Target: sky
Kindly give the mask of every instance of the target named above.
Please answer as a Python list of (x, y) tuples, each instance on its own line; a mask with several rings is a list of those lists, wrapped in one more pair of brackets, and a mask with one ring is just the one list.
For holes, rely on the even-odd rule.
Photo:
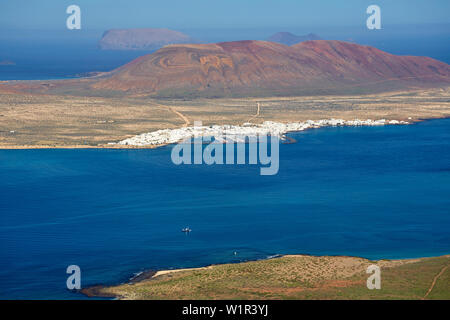
[(341, 27), (345, 26), (364, 27), (367, 18), (366, 9), (371, 3), (381, 7), (382, 25), (437, 24), (449, 23), (450, 0), (327, 0), (191, 0), (49, 0), (0, 0), (0, 32), (19, 30), (64, 30), (67, 17), (66, 8), (73, 4), (80, 6), (82, 17), (82, 30), (103, 30), (114, 28), (163, 27), (175, 29), (216, 28), (251, 28), (274, 27), (297, 28)]
[[(286, 31), (300, 35), (316, 32), (322, 39), (349, 41), (364, 45), (369, 45), (394, 54), (427, 56), (450, 63), (450, 0), (156, 0), (0, 0), (0, 61), (6, 59), (15, 61), (28, 76), (30, 71), (24, 67), (27, 63), (43, 68), (36, 78), (48, 73), (49, 68), (55, 68), (57, 59), (61, 66), (74, 64), (76, 59), (93, 63), (73, 73), (97, 70), (108, 70), (135, 58), (138, 53), (128, 52), (98, 52), (98, 42), (105, 30), (121, 28), (167, 28), (183, 32), (201, 43), (242, 40), (265, 40), (275, 32)], [(369, 5), (378, 5), (381, 10), (381, 30), (368, 30), (366, 26), (367, 15), (366, 10)], [(65, 10), (71, 5), (78, 5), (81, 9), (81, 30), (68, 30), (66, 26), (68, 15)], [(23, 75), (13, 75), (19, 79)]]
[[(450, 61), (450, 16), (450, 0), (157, 0), (0, 0), (0, 57), (15, 57), (19, 54), (35, 56), (37, 48), (47, 48), (43, 56), (49, 52), (55, 52), (55, 47), (95, 48), (105, 30), (119, 28), (167, 28), (183, 32), (202, 43), (241, 40), (264, 40), (276, 32), (285, 31), (300, 35), (315, 33), (324, 39), (350, 41), (365, 45), (370, 45), (395, 54), (425, 55), (445, 61)], [(67, 30), (66, 21), (69, 16), (66, 12), (67, 7), (74, 4), (81, 8), (81, 30)], [(369, 16), (366, 12), (367, 7), (374, 4), (381, 8), (381, 30), (367, 30), (366, 21)], [(24, 45), (32, 49), (24, 49)]]

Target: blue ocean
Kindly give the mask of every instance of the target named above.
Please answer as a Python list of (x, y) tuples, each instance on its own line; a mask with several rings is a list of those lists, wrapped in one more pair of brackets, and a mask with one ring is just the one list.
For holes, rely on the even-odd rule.
[[(172, 146), (149, 150), (116, 150), (96, 149), (0, 150), (0, 298), (13, 299), (86, 299), (83, 295), (66, 290), (67, 266), (75, 264), (81, 267), (82, 287), (98, 284), (115, 284), (127, 281), (135, 273), (146, 270), (201, 266), (266, 258), (278, 254), (349, 255), (370, 258), (409, 258), (450, 254), (450, 119), (426, 121), (410, 125), (375, 127), (335, 127), (315, 129), (290, 134), (298, 143), (280, 145), (280, 167), (277, 176), (263, 176), (259, 175), (260, 165), (173, 165), (170, 157)], [(189, 235), (180, 231), (187, 225), (193, 230)]]
[[(150, 51), (122, 51), (102, 50), (98, 49), (95, 41), (76, 41), (72, 43), (65, 41), (33, 41), (26, 43), (14, 40), (2, 40), (0, 32), (0, 81), (5, 80), (42, 80), (75, 78), (89, 75), (90, 72), (107, 72), (119, 67), (141, 56), (152, 53)], [(15, 64), (7, 65), (2, 65), (1, 61), (11, 61)]]

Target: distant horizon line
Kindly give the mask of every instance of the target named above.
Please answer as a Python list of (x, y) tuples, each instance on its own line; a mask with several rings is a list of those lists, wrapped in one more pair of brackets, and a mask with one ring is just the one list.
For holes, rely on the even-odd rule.
[[(114, 29), (148, 29), (195, 30), (261, 30), (276, 29), (279, 31), (291, 31), (289, 29), (311, 29), (311, 33), (315, 31), (312, 29), (343, 29), (354, 28), (358, 30), (364, 30), (365, 26), (361, 24), (355, 25), (302, 25), (280, 26), (273, 25), (271, 26), (198, 26), (194, 27), (172, 26), (129, 26), (125, 27), (117, 26), (110, 26), (90, 28), (86, 27), (79, 30), (67, 30), (64, 25), (59, 28), (19, 28), (15, 27), (13, 28), (6, 26), (0, 26), (0, 34), (6, 31), (9, 32), (13, 31), (20, 32), (27, 32), (31, 31), (40, 32), (76, 32), (80, 33), (85, 32), (99, 32)], [(450, 22), (439, 22), (435, 23), (420, 23), (398, 24), (383, 24), (383, 29), (387, 29), (387, 27), (399, 28), (404, 28), (422, 26), (450, 26)], [(450, 30), (442, 30), (450, 33)]]

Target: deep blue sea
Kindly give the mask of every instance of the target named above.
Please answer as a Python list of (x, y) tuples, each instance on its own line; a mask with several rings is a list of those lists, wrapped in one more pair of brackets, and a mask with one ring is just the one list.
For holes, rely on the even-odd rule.
[[(170, 158), (171, 146), (150, 150), (0, 150), (0, 298), (81, 299), (86, 297), (66, 290), (67, 266), (73, 264), (80, 265), (83, 287), (95, 284), (112, 284), (127, 281), (134, 273), (148, 269), (191, 267), (264, 258), (276, 254), (350, 255), (371, 258), (406, 258), (450, 254), (450, 119), (425, 121), (414, 125), (373, 127), (320, 128), (292, 134), (298, 143), (280, 145), (280, 172), (274, 176), (259, 176), (259, 165), (173, 165)], [(179, 230), (188, 225), (193, 231), (187, 235)]]

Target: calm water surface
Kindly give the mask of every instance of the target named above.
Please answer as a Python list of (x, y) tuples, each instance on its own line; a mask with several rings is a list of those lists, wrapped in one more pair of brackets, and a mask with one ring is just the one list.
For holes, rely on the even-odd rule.
[[(0, 150), (0, 298), (85, 298), (80, 294), (68, 292), (65, 286), (67, 265), (78, 264), (82, 271), (82, 287), (99, 283), (110, 284), (125, 281), (136, 272), (148, 269), (190, 267), (263, 258), (275, 254), (296, 253), (363, 256), (369, 258), (406, 258), (450, 254), (450, 118), (405, 126), (325, 128), (291, 134), (299, 143), (280, 146), (280, 170), (277, 176), (259, 176), (259, 165), (231, 166), (221, 165), (174, 166), (170, 160), (171, 146), (153, 150)], [(179, 229), (189, 225), (193, 231), (187, 236)]]

